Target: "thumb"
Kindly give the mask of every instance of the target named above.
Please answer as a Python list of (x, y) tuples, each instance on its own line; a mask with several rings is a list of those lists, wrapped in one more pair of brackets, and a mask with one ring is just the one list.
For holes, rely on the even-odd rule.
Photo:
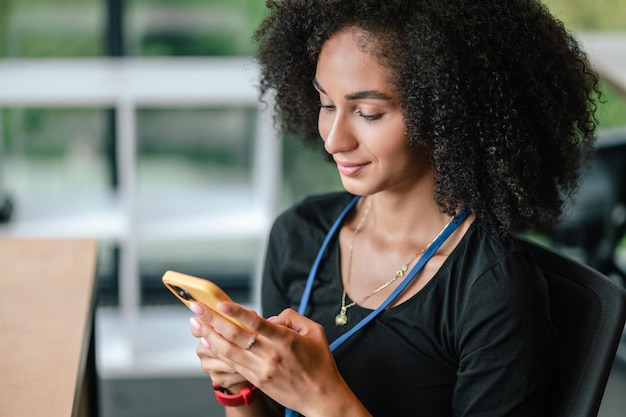
[(283, 326), (301, 335), (306, 335), (311, 334), (318, 325), (314, 322), (298, 313), (292, 309), (285, 309), (277, 316), (271, 317), (267, 320), (274, 324)]

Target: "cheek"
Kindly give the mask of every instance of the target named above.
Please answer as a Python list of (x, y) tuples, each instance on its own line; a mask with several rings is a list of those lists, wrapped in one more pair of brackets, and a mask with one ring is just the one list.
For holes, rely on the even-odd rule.
[[(387, 158), (394, 159), (398, 161), (402, 160), (412, 153), (412, 149), (408, 144), (408, 140), (404, 128), (396, 126), (395, 127), (376, 133), (372, 146), (376, 147), (379, 154)], [(385, 140), (381, 140), (381, 138), (385, 138)]]

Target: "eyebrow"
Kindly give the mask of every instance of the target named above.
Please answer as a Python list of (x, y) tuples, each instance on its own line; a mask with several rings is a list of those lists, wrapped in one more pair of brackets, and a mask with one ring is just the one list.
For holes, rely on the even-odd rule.
[[(388, 95), (383, 93), (376, 90), (365, 90), (346, 95), (345, 98), (349, 100), (370, 99), (383, 100), (387, 101), (392, 99)], [(318, 82), (314, 78), (313, 82), (313, 86), (319, 91), (325, 94), (327, 94), (325, 90), (320, 86)]]

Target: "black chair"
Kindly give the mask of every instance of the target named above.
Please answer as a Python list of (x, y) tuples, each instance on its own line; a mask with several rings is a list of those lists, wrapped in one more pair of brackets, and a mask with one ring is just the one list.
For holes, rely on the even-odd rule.
[(549, 413), (549, 417), (593, 417), (597, 415), (611, 370), (626, 318), (626, 290), (605, 276), (568, 256), (529, 240), (519, 237), (519, 244), (533, 256), (544, 274), (548, 284), (552, 319), (557, 335), (558, 369)]
[(616, 254), (619, 243), (626, 233), (626, 126), (599, 132), (594, 160), (589, 170), (585, 171), (579, 192), (566, 211), (564, 220), (549, 237), (554, 246), (566, 252), (570, 249), (580, 249), (577, 259), (626, 286), (626, 270), (616, 263)]

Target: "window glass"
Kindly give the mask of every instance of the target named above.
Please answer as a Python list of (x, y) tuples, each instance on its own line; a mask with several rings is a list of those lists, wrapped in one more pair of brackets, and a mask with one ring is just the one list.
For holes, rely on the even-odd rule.
[(263, 14), (265, 6), (264, 1), (252, 0), (210, 1), (198, 0), (166, 1), (162, 0), (133, 0), (128, 2), (126, 13), (126, 35), (125, 39), (128, 55), (153, 56), (217, 56), (250, 55), (255, 51), (251, 38), (254, 30)]
[(2, 111), (4, 145), (3, 158), (4, 186), (8, 189), (23, 192), (65, 192), (69, 191), (82, 192), (110, 189), (112, 182), (112, 162), (109, 157), (111, 140), (107, 123), (107, 111), (102, 109), (76, 108), (12, 108)]
[(9, 57), (43, 58), (52, 57), (74, 57), (97, 56), (102, 55), (104, 46), (103, 37), (105, 30), (104, 7), (106, 3), (100, 0), (2, 0), (0, 4), (0, 56)]

